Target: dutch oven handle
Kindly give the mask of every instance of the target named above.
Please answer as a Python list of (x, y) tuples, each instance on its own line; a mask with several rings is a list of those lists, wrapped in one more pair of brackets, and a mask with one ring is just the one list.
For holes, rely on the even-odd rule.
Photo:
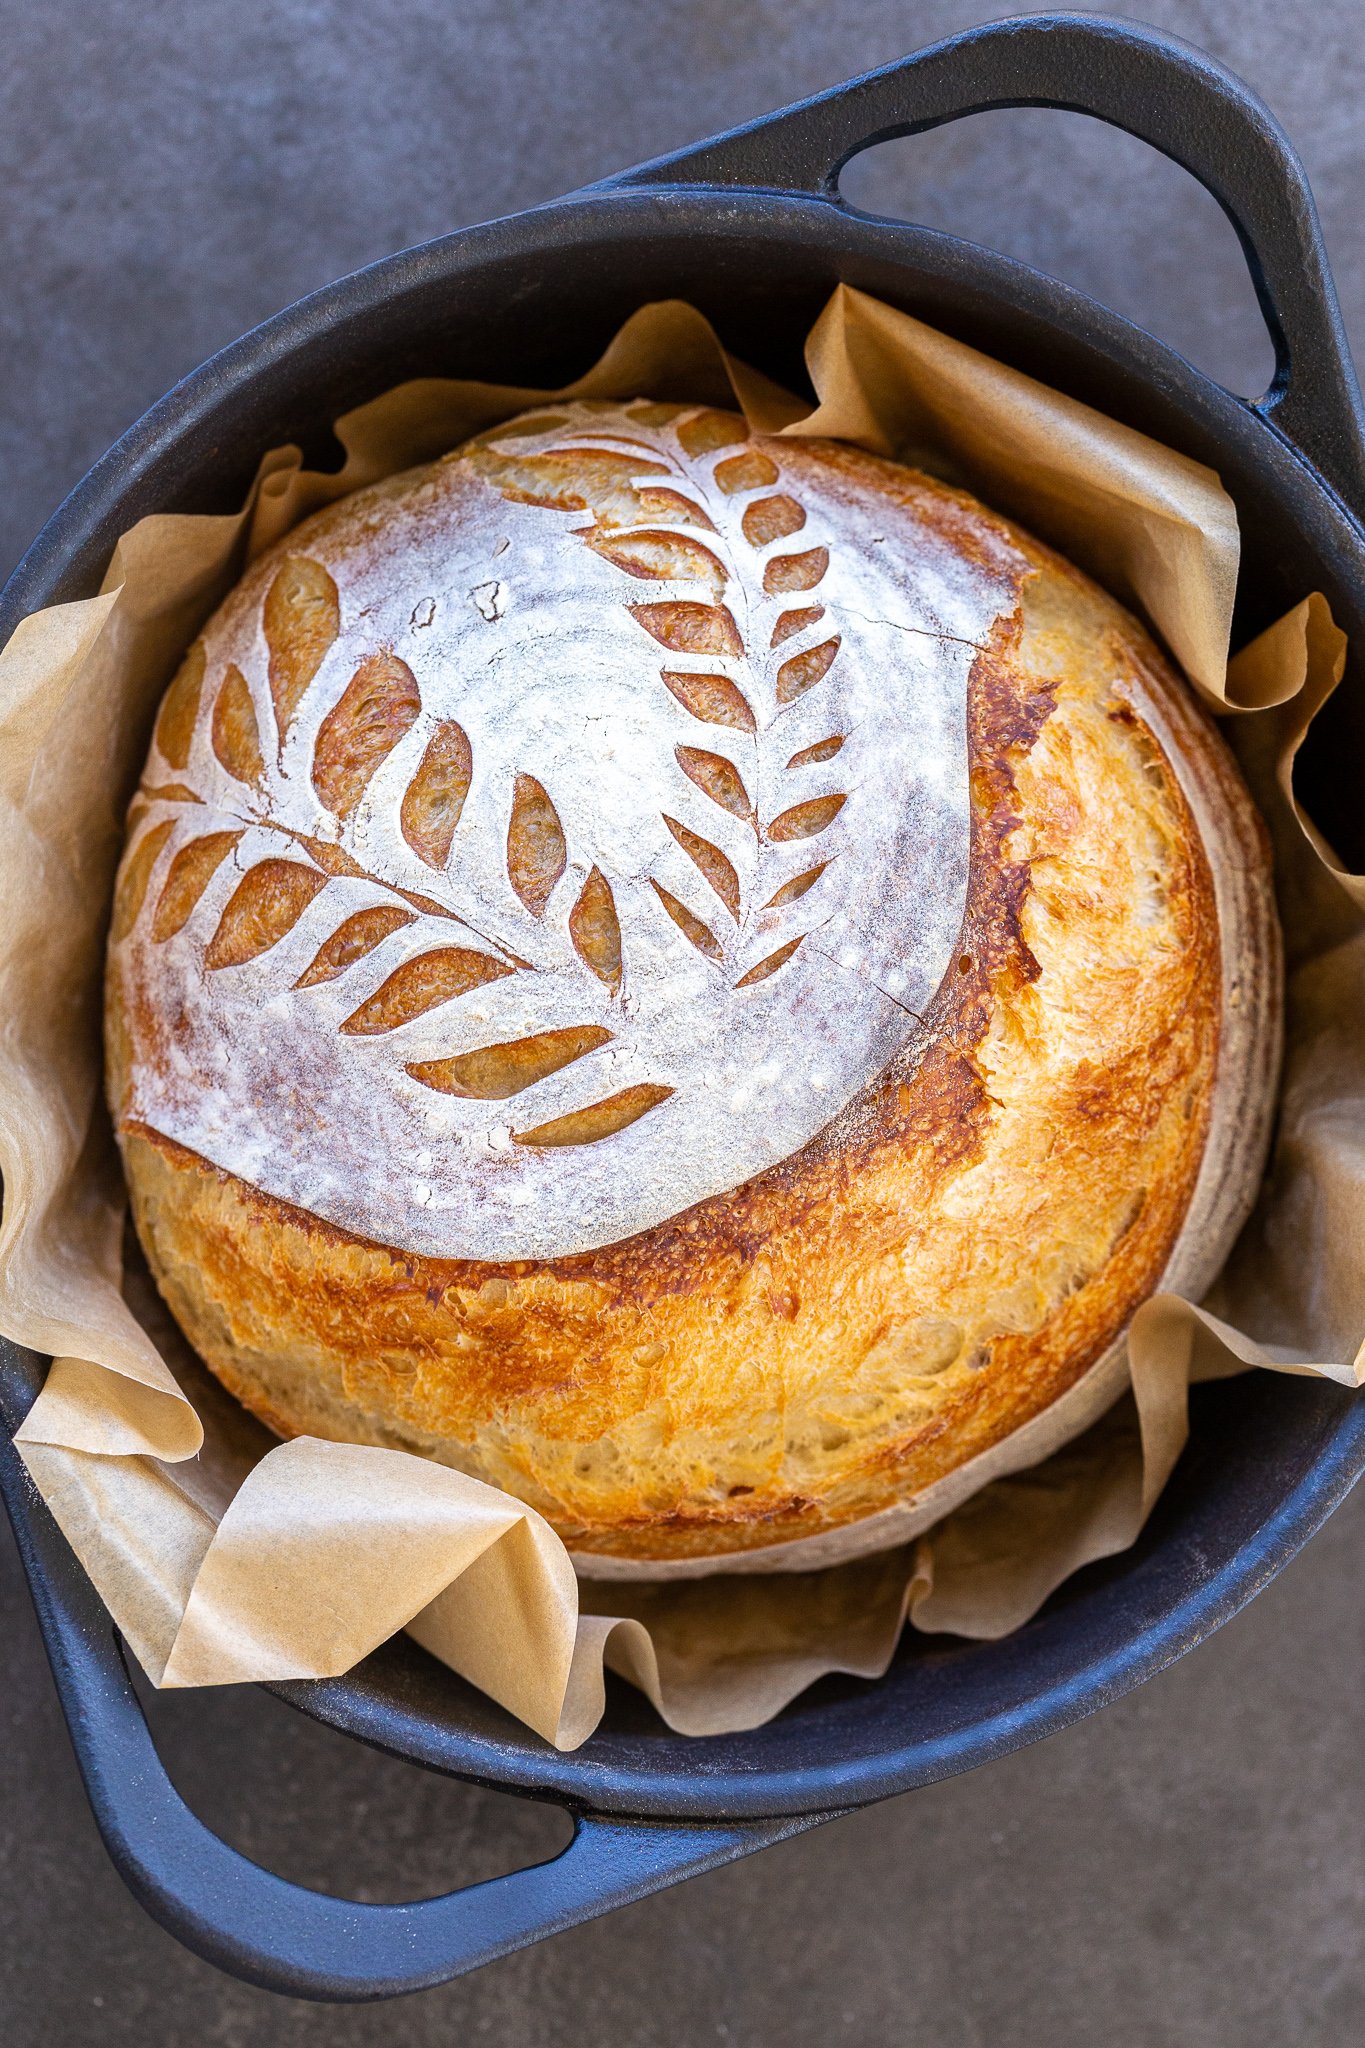
[(884, 140), (919, 133), (977, 112), (1030, 105), (1084, 113), (1127, 131), (1183, 166), (1217, 199), (1238, 233), (1275, 350), (1275, 380), (1257, 408), (1325, 476), (1357, 517), (1365, 510), (1365, 446), (1359, 393), (1309, 184), (1291, 144), (1265, 105), (1232, 72), (1181, 40), (1123, 21), (1068, 14), (1002, 20), (962, 34), (722, 136), (636, 167), (593, 189), (700, 184), (808, 193), (839, 203), (838, 176), (851, 157)]
[(6, 1431), (0, 1427), (0, 1478), (89, 1801), (106, 1848), (120, 1874), (144, 1908), (182, 1943), (227, 1972), (264, 1988), (297, 1997), (339, 2001), (379, 1999), (434, 1986), (532, 1943), (811, 1827), (830, 1815), (716, 1823), (630, 1820), (575, 1814), (574, 1838), (560, 1855), (545, 1863), (415, 1903), (365, 1905), (289, 1883), (244, 1857), (212, 1833), (181, 1799), (158, 1756), (109, 1614), (28, 1478)]

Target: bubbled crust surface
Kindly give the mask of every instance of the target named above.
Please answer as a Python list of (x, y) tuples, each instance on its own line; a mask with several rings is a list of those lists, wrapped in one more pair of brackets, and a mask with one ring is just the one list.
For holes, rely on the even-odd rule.
[[(663, 1561), (737, 1553), (837, 1529), (917, 1496), (1048, 1408), (1104, 1353), (1162, 1274), (1178, 1241), (1205, 1148), (1218, 1056), (1222, 994), (1214, 878), (1165, 745), (1238, 821), (1253, 861), (1265, 857), (1219, 742), (1137, 623), (1075, 570), (1010, 528), (1031, 569), (1020, 605), (975, 660), (968, 689), (973, 839), (967, 912), (954, 965), (904, 1053), (813, 1143), (778, 1167), (625, 1242), (557, 1261), (491, 1264), (427, 1259), (356, 1239), (266, 1195), (123, 1115), (131, 1051), (114, 943), (108, 1012), (110, 1086), (140, 1235), (161, 1288), (190, 1340), (229, 1388), (276, 1430), (402, 1447), (451, 1463), (532, 1503), (579, 1555)], [(967, 516), (997, 535), (1003, 522), (934, 484), (956, 529)], [(893, 518), (898, 470), (876, 464)], [(863, 466), (873, 459), (831, 447), (823, 459)]]

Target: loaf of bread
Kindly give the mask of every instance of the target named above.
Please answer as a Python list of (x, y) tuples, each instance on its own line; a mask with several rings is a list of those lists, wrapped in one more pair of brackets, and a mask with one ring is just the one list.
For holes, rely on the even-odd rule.
[(1264, 833), (1218, 735), (1139, 624), (1075, 568), (957, 489), (831, 440), (756, 437), (736, 414), (638, 401), (566, 404), (515, 420), (437, 462), (342, 499), (255, 562), (191, 648), (161, 707), (118, 881), (107, 985), (108, 1088), (140, 1236), (156, 1280), (189, 1339), (227, 1386), (276, 1431), (410, 1449), (487, 1480), (538, 1508), (587, 1571), (609, 1575), (814, 1563), (893, 1541), (1047, 1414), (1089, 1419), (1134, 1309), (1158, 1286), (1204, 1287), (1247, 1212), (1264, 1158), (1278, 1059), (1278, 949)]

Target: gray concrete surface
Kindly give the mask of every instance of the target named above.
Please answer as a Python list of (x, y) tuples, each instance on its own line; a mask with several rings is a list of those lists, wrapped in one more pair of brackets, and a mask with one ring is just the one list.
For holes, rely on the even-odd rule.
[[(1365, 1998), (1361, 1702), (1365, 1673), (1357, 1546), (1365, 1537), (1362, 1494), (1249, 1612), (1191, 1659), (1104, 1715), (1024, 1755), (830, 1827), (440, 1990), (386, 2007), (339, 2011), (277, 1999), (229, 1982), (181, 1950), (140, 1914), (106, 1863), (83, 1803), (12, 1550), (0, 1539), (0, 2034), (10, 2048), (490, 2042), (501, 2048), (692, 2048), (692, 2044), (926, 2044), (926, 2048), (1311, 2048), (1361, 2039)], [(0, 476), (0, 568), (7, 569), (60, 496), (137, 412), (206, 353), (301, 292), (400, 244), (534, 201), (892, 57), (993, 10), (944, 0), (663, 0), (633, 9), (596, 0), (275, 0), (270, 9), (160, 0), (0, 0)], [(1252, 392), (1269, 361), (1232, 234), (1210, 203), (1136, 145), (1064, 116), (1002, 114), (878, 153), (849, 174), (859, 199), (986, 239), (1066, 276), (1150, 324), (1227, 382)], [(158, 1699), (152, 1714), (178, 1781), (212, 1825), (287, 1875), (370, 1898), (415, 1896), (546, 1853), (561, 1836), (554, 1817), (384, 1761), (252, 1691)], [(1318, 190), (1350, 325), (1365, 342), (1364, 131), (1365, 13), (1356, 0), (1321, 0), (1310, 14), (1278, 0), (1145, 0), (1148, 15), (1220, 54), (1259, 86), (1294, 134)]]

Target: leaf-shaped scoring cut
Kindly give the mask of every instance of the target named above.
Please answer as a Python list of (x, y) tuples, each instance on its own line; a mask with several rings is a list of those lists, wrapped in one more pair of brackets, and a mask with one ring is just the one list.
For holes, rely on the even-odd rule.
[(828, 862), (821, 862), (812, 868), (784, 883), (769, 900), (764, 908), (779, 908), (799, 900), (813, 887), (825, 870)]
[(815, 836), (826, 829), (844, 805), (846, 798), (843, 794), (832, 794), (799, 804), (779, 815), (769, 827), (768, 836), (772, 841), (783, 842), (803, 839)]
[(844, 736), (832, 735), (801, 750), (791, 757), (787, 764), (789, 770), (824, 763), (836, 756), (844, 745)]
[(327, 569), (309, 557), (290, 555), (274, 577), (264, 602), (262, 624), (269, 653), (269, 683), (281, 748), (303, 696), (340, 629), (340, 610), (337, 589)]
[(634, 618), (653, 638), (673, 652), (703, 655), (738, 656), (744, 654), (744, 644), (728, 607), (685, 600), (673, 600), (628, 607)]
[(675, 749), (675, 756), (685, 775), (715, 803), (733, 815), (752, 823), (755, 817), (754, 807), (737, 768), (724, 756), (706, 750), (677, 745)]
[(776, 464), (760, 450), (750, 447), (742, 453), (728, 458), (717, 464), (713, 472), (714, 481), (725, 494), (734, 495), (777, 483), (779, 473)]
[(250, 787), (258, 784), (264, 766), (254, 705), (246, 679), (235, 664), (229, 664), (214, 706), (211, 730), (213, 750), (219, 762), (234, 779)]
[(196, 640), (187, 653), (168, 690), (158, 715), (155, 736), (156, 744), (163, 757), (173, 769), (182, 770), (186, 767), (195, 726), (206, 665), (206, 649), (202, 640)]
[(119, 940), (126, 936), (136, 921), (145, 899), (152, 872), (163, 849), (174, 828), (175, 820), (167, 819), (152, 827), (137, 843), (126, 859), (118, 886), (112, 928), (113, 939)]
[(299, 835), (299, 842), (319, 866), (332, 876), (368, 880), (373, 880), (359, 863), (341, 847), (306, 835)]
[(685, 421), (677, 429), (678, 441), (687, 453), (694, 457), (747, 440), (749, 431), (746, 421), (737, 413), (707, 408)]
[(513, 1142), (518, 1145), (556, 1147), (589, 1144), (613, 1135), (628, 1127), (675, 1092), (672, 1088), (658, 1084), (637, 1084), (585, 1109), (574, 1111), (526, 1131), (512, 1134)]
[(664, 813), (664, 822), (674, 839), (697, 867), (723, 902), (733, 918), (739, 919), (741, 905), (741, 888), (738, 873), (721, 849)]
[(750, 706), (735, 683), (721, 674), (662, 671), (662, 680), (674, 696), (690, 714), (700, 721), (730, 727), (752, 734), (757, 724)]
[(735, 987), (739, 989), (751, 986), (767, 978), (781, 967), (798, 949), (807, 935), (803, 934), (787, 943), (752, 968), (736, 982)]
[(363, 658), (334, 708), (322, 720), (313, 754), (312, 783), (322, 803), (340, 819), (351, 818), (374, 774), (420, 715), (421, 701), (416, 680), (407, 664), (389, 650), (380, 650)]
[(389, 904), (361, 909), (345, 920), (324, 944), (294, 984), (297, 989), (330, 982), (373, 951), (385, 938), (415, 921), (414, 914)]
[(589, 543), (596, 553), (637, 580), (700, 582), (718, 597), (728, 580), (725, 567), (711, 549), (699, 540), (667, 531), (645, 530), (619, 536), (609, 533), (591, 536)]
[(777, 677), (775, 692), (778, 703), (784, 705), (793, 701), (821, 681), (833, 663), (841, 644), (840, 637), (836, 637), (792, 657), (780, 666)]
[(679, 417), (687, 408), (677, 403), (665, 402), (643, 401), (631, 407), (626, 416), (634, 422), (652, 428), (666, 426)]
[(764, 574), (764, 590), (767, 595), (785, 594), (812, 589), (822, 581), (829, 568), (829, 551), (825, 546), (799, 553), (774, 557), (767, 564)]
[(242, 836), (241, 830), (216, 832), (191, 840), (178, 851), (172, 862), (155, 911), (152, 926), (152, 937), (155, 942), (164, 942), (180, 931), (194, 910), (215, 872)]
[(569, 928), (572, 944), (587, 966), (614, 994), (620, 987), (622, 976), (622, 951), (620, 927), (613, 894), (609, 884), (598, 868), (594, 865), (570, 914)]
[(453, 947), (436, 949), (403, 962), (339, 1027), (348, 1035), (375, 1035), (392, 1031), (440, 1005), (515, 971), (508, 965), (471, 949)]
[(139, 805), (143, 811), (154, 802), (199, 804), (203, 801), (194, 790), (181, 783), (153, 784), (144, 783), (138, 791), (134, 805), (130, 807), (130, 827), (132, 822), (135, 808)]
[(672, 893), (656, 881), (651, 880), (651, 885), (664, 909), (693, 946), (707, 957), (716, 961), (723, 960), (723, 950), (708, 926)]
[(485, 1047), (469, 1053), (408, 1065), (407, 1072), (424, 1086), (452, 1095), (483, 1100), (505, 1100), (555, 1073), (611, 1041), (613, 1034), (601, 1026), (576, 1026)]
[(775, 648), (791, 637), (819, 623), (825, 614), (822, 605), (807, 608), (791, 610), (781, 614), (774, 626), (770, 642), (770, 647)]
[(456, 452), (454, 459), (471, 462), (507, 498), (532, 505), (569, 510), (591, 510), (599, 526), (636, 524), (642, 505), (635, 481), (641, 477), (667, 474), (667, 464), (644, 454), (628, 455), (607, 450), (564, 447), (536, 454), (519, 454), (515, 450), (479, 445)]
[(689, 525), (714, 533), (716, 529), (713, 522), (703, 508), (679, 491), (667, 486), (641, 486), (638, 493), (639, 507), (642, 515), (649, 518), (666, 521), (671, 525)]
[(756, 501), (745, 510), (741, 523), (745, 537), (754, 547), (760, 547), (799, 531), (806, 521), (804, 508), (793, 498), (784, 494)]
[(566, 867), (567, 850), (562, 827), (554, 806), (540, 782), (530, 775), (517, 774), (507, 838), (507, 868), (510, 881), (520, 900), (537, 918), (543, 915), (551, 895)]
[(260, 861), (246, 873), (226, 905), (204, 958), (208, 969), (221, 969), (245, 964), (275, 946), (298, 921), (320, 889), (326, 886), (327, 877), (316, 869), (284, 859), (270, 858)]
[(405, 841), (426, 865), (437, 871), (444, 869), (472, 778), (472, 751), (467, 735), (457, 722), (450, 720), (436, 726), (402, 802), (399, 819)]

